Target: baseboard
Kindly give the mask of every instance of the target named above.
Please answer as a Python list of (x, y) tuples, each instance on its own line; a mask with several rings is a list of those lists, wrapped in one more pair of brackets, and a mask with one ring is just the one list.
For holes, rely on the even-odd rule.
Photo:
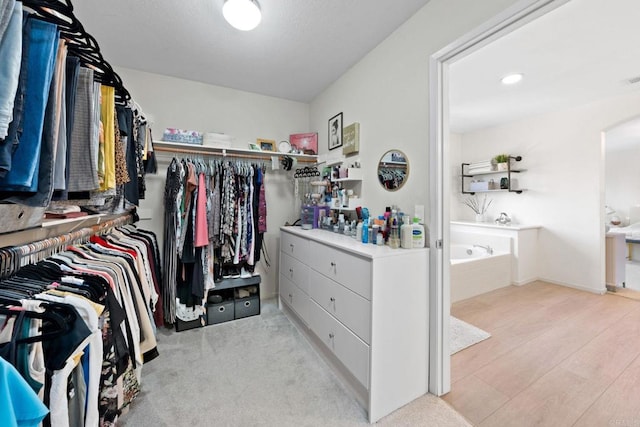
[(576, 284), (568, 283), (549, 279), (543, 278), (539, 278), (538, 280), (557, 285), (571, 288), (583, 291), (597, 294), (602, 295), (607, 292), (606, 286), (604, 285), (599, 289), (595, 289)]
[(519, 281), (513, 282), (510, 284), (517, 286), (521, 286), (540, 280), (544, 280), (537, 277), (533, 277), (535, 278), (531, 278)]

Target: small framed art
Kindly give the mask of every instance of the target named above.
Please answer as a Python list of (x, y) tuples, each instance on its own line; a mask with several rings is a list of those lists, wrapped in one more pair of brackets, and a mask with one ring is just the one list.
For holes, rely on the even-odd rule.
[(275, 151), (275, 146), (276, 142), (275, 140), (263, 139), (258, 138), (256, 141), (257, 141), (257, 145), (259, 146), (262, 151)]
[(343, 145), (343, 133), (342, 135), (343, 127), (343, 113), (341, 112), (329, 119), (328, 124), (328, 145), (329, 151), (340, 147)]
[(355, 154), (359, 152), (359, 123), (355, 122), (343, 128), (343, 154), (346, 155)]

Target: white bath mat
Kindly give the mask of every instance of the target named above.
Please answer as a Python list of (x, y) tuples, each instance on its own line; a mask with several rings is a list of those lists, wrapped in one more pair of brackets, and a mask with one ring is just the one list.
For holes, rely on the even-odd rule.
[(452, 316), (450, 316), (450, 354), (452, 355), (470, 346), (489, 338), (492, 335), (483, 330), (463, 321)]

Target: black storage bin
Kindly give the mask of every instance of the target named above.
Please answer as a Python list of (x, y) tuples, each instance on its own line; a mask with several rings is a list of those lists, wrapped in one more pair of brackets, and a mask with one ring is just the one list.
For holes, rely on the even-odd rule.
[(184, 321), (176, 318), (176, 321), (175, 326), (176, 332), (180, 332), (185, 331), (190, 329), (199, 328), (204, 326), (204, 320), (201, 315), (201, 317), (191, 321)]
[(207, 325), (211, 325), (221, 323), (232, 320), (234, 320), (235, 312), (235, 305), (233, 300), (229, 300), (216, 304), (207, 303)]
[(235, 299), (235, 318), (237, 319), (241, 318), (260, 314), (260, 302), (259, 295), (250, 296), (250, 297)]

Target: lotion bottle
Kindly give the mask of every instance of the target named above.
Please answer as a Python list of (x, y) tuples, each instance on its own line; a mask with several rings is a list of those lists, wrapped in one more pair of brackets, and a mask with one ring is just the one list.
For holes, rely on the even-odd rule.
[(425, 230), (423, 225), (419, 223), (419, 218), (415, 217), (417, 218), (413, 218), (412, 231), (412, 248), (420, 248), (424, 247), (425, 243)]
[(409, 223), (407, 215), (406, 217), (405, 215), (404, 220), (400, 230), (401, 238), (401, 248), (413, 248), (413, 227), (411, 223)]

